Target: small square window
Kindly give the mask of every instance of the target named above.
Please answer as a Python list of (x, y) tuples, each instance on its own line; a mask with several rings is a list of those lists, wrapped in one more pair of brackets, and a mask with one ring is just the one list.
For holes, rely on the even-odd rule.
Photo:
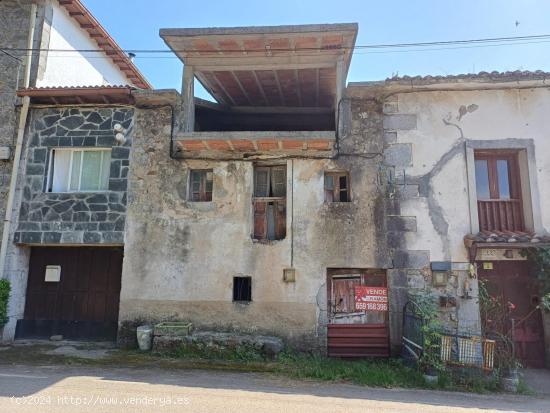
[(252, 301), (251, 294), (251, 277), (233, 277), (233, 301), (240, 302), (248, 302)]
[(350, 202), (349, 175), (347, 172), (325, 172), (324, 188), (325, 196), (325, 201), (330, 203), (335, 202)]
[(51, 150), (50, 166), (47, 192), (81, 192), (104, 191), (108, 189), (111, 159), (111, 149), (81, 149), (77, 150), (60, 148)]
[(189, 200), (193, 202), (208, 202), (212, 201), (213, 179), (213, 170), (191, 170), (190, 174), (189, 191)]

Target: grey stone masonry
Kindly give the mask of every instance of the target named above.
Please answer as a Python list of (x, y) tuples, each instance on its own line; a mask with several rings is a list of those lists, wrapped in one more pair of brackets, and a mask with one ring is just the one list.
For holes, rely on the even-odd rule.
[[(23, 186), (23, 193), (17, 229), (13, 241), (20, 244), (122, 244), (124, 240), (127, 196), (127, 180), (134, 109), (126, 108), (102, 108), (96, 109), (82, 108), (54, 109), (36, 109), (31, 113), (30, 128), (27, 138), (27, 160)], [(99, 192), (76, 192), (60, 193), (46, 192), (49, 163), (52, 148), (112, 148), (108, 190)], [(121, 147), (115, 140), (113, 126), (119, 122), (127, 131), (127, 140)]]

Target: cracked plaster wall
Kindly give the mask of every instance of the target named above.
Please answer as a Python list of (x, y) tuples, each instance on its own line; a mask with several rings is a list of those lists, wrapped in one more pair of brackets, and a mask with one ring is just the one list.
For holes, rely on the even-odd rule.
[[(378, 184), (378, 160), (349, 156), (334, 160), (295, 159), (287, 161), (287, 237), (283, 240), (262, 244), (252, 240), (252, 215), (253, 163), (244, 161), (209, 161), (172, 159), (168, 156), (170, 139), (170, 111), (166, 109), (139, 109), (136, 113), (129, 177), (126, 240), (121, 293), (119, 343), (130, 343), (131, 327), (141, 321), (177, 319), (190, 320), (198, 327), (282, 335), (292, 346), (308, 350), (324, 348), (326, 337), (326, 288), (327, 268), (380, 268), (387, 265), (384, 244), (378, 240), (383, 232), (383, 201)], [(382, 109), (375, 109), (366, 117), (368, 101), (348, 106), (346, 116), (353, 120), (342, 137), (341, 146), (348, 153), (380, 150), (371, 145), (381, 145)], [(324, 200), (323, 180), (325, 170), (349, 170), (351, 178), (352, 203), (326, 204)], [(186, 201), (189, 169), (214, 169), (213, 202), (195, 203)], [(233, 276), (252, 276), (252, 302), (247, 304), (232, 303)], [(282, 279), (283, 269), (290, 266), (292, 253), (297, 282), (287, 284)]]
[[(400, 186), (397, 216), (409, 221), (408, 227), (390, 237), (393, 241), (392, 247), (401, 254), (427, 254), (425, 262), (415, 262), (420, 268), (406, 268), (406, 284), (409, 291), (427, 289), (436, 295), (450, 295), (458, 298), (456, 309), (442, 309), (443, 317), (449, 326), (465, 331), (475, 331), (479, 329), (479, 315), (477, 303), (477, 283), (472, 281), (470, 294), (475, 298), (469, 300), (461, 299), (468, 258), (463, 242), (463, 236), (471, 232), (465, 144), (467, 140), (514, 142), (527, 144), (530, 139), (534, 143), (538, 188), (542, 206), (550, 201), (550, 163), (546, 155), (550, 149), (548, 114), (550, 109), (550, 93), (548, 89), (416, 92), (404, 93), (390, 97), (385, 107), (387, 116), (404, 115), (416, 117), (416, 124), (409, 119), (405, 125), (386, 121), (385, 140), (388, 157), (395, 166)], [(453, 261), (453, 270), (447, 287), (431, 288), (430, 261)], [(550, 212), (543, 209), (541, 219), (545, 232), (550, 223)], [(415, 220), (416, 228), (411, 226)]]

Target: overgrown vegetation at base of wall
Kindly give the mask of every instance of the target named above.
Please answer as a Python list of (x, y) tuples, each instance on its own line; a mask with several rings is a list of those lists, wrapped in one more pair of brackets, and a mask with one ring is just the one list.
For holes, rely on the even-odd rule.
[(8, 314), (7, 316), (8, 308), (8, 303), (11, 287), (9, 281), (1, 278), (0, 283), (0, 328), (4, 327), (8, 320)]

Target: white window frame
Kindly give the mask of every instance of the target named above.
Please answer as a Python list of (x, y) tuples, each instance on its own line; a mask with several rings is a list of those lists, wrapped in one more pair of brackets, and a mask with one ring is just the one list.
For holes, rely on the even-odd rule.
[[(112, 148), (96, 147), (79, 147), (71, 148), (59, 147), (57, 148), (52, 148), (50, 151), (48, 163), (48, 170), (46, 190), (47, 193), (95, 193), (108, 192), (108, 181), (106, 189), (88, 190), (80, 190), (82, 176), (83, 158), (81, 159), (79, 175), (78, 190), (70, 190), (70, 183), (72, 172), (74, 153), (79, 151), (84, 152), (98, 151), (105, 152), (109, 152), (110, 156), (112, 155)], [(67, 176), (67, 180), (66, 191), (53, 191), (51, 187), (53, 182), (53, 176), (55, 172), (53, 169), (54, 165), (54, 151), (62, 151), (71, 153), (68, 173)], [(99, 175), (101, 178), (103, 171), (103, 156), (100, 165), (100, 171)]]

